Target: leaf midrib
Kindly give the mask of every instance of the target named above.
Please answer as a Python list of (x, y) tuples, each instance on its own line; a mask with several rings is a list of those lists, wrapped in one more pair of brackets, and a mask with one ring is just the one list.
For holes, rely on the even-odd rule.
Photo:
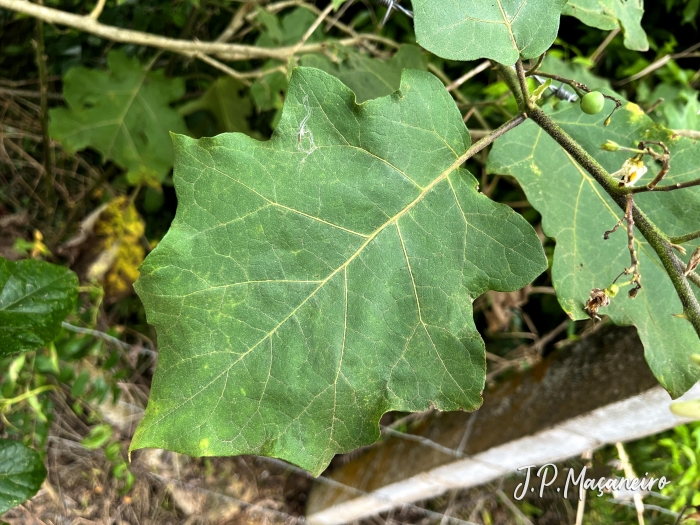
[(504, 25), (508, 32), (513, 47), (517, 52), (519, 50), (512, 28), (512, 23), (519, 15), (521, 11), (526, 4), (528, 0), (523, 0), (513, 18), (509, 20), (502, 6), (501, 0), (497, 0), (497, 4), (501, 13), (502, 21), (494, 21), (481, 19), (469, 16), (463, 16), (461, 20), (451, 26), (447, 26), (448, 28), (458, 25), (463, 21), (468, 20), (479, 23), (499, 25)]
[(423, 190), (417, 197), (396, 214), (376, 229), (344, 263), (323, 279), (315, 289), (280, 322), (262, 338), (242, 354), (224, 370), (196, 392), (186, 399), (179, 405), (164, 413), (147, 427), (143, 426), (144, 430), (157, 425), (182, 405), (189, 402), (206, 390), (234, 367), (266, 340), (273, 335), (288, 321), (334, 277), (341, 271), (345, 271), (351, 262), (381, 233), (388, 227), (395, 223), (424, 199), (427, 194), (461, 165), (469, 156), (471, 148), (468, 148), (466, 152), (457, 159), (427, 186)]
[[(142, 86), (150, 71), (149, 69), (143, 69), (140, 81), (132, 93), (129, 99), (125, 105), (124, 109), (118, 120), (119, 122), (119, 126), (113, 136), (110, 144), (107, 150), (108, 154), (110, 155), (115, 142), (121, 128), (123, 127), (125, 131), (135, 148), (136, 148), (137, 154), (139, 153), (128, 129), (124, 124), (125, 119), (141, 89)], [(141, 157), (140, 153), (138, 157)]]
[[(61, 281), (66, 275), (61, 275), (52, 281), (33, 291), (6, 305), (0, 305), (0, 312), (8, 311), (8, 308), (32, 296), (45, 290), (53, 285), (57, 282)], [(3, 291), (6, 286), (7, 281), (3, 287)]]

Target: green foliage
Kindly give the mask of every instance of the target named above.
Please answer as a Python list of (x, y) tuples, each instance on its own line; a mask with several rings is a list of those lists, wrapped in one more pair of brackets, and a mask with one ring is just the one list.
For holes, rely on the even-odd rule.
[(662, 83), (657, 86), (647, 99), (651, 103), (663, 99), (652, 112), (657, 120), (672, 129), (693, 130), (700, 130), (700, 103), (698, 91), (690, 88), (671, 85), (666, 83)]
[[(264, 30), (256, 41), (256, 46), (266, 47), (287, 46), (296, 44), (315, 21), (316, 15), (309, 10), (303, 7), (299, 7), (280, 18), (267, 12), (262, 9), (258, 9), (258, 19), (264, 27)], [(320, 41), (323, 35), (321, 29), (316, 29), (307, 41), (312, 42)]]
[(111, 426), (107, 424), (101, 424), (92, 428), (89, 433), (81, 442), (84, 447), (90, 450), (101, 448), (105, 446), (112, 436), (113, 430)]
[[(257, 11), (259, 20), (264, 29), (256, 41), (256, 45), (264, 47), (294, 45), (305, 33), (315, 20), (316, 16), (307, 9), (299, 6), (281, 19), (261, 9)], [(253, 84), (250, 91), (256, 106), (259, 111), (277, 110), (271, 124), (273, 128), (277, 126), (281, 113), (284, 97), (288, 84), (288, 79), (285, 73), (278, 71), (259, 77)], [(280, 68), (284, 64), (275, 60), (268, 60), (262, 70)], [(318, 29), (309, 37), (308, 42), (318, 41), (321, 37), (322, 31)]]
[[(560, 304), (573, 319), (589, 318), (583, 308), (592, 288), (605, 288), (631, 263), (623, 228), (604, 242), (603, 233), (612, 228), (623, 213), (583, 169), (534, 123), (526, 123), (497, 141), (489, 157), (488, 171), (513, 175), (522, 186), (531, 204), (542, 214), (544, 232), (557, 241), (552, 272), (552, 277)], [(676, 398), (700, 379), (700, 375), (688, 357), (698, 349), (697, 336), (688, 322), (673, 315), (682, 312), (682, 307), (670, 280), (664, 271), (655, 253), (641, 236), (636, 237), (636, 247), (640, 260), (643, 288), (635, 299), (628, 298), (626, 293), (619, 293), (603, 312), (618, 325), (635, 325), (644, 344), (647, 361), (660, 383)], [(606, 112), (598, 116), (587, 116), (574, 107), (567, 107), (553, 114), (554, 119), (611, 173), (619, 170), (630, 154), (626, 152), (609, 153), (601, 150), (599, 145), (608, 140), (633, 148), (639, 140), (661, 140), (670, 147), (673, 169), (665, 182), (674, 183), (695, 179), (700, 175), (700, 153), (690, 140), (673, 136), (670, 131), (650, 120), (637, 105), (627, 103), (613, 118), (609, 128), (602, 125)], [(697, 229), (697, 215), (687, 213), (700, 205), (700, 190), (696, 187), (679, 192), (639, 194), (634, 201), (644, 210), (648, 210), (653, 221), (670, 236)], [(658, 171), (659, 165), (650, 162), (650, 171)], [(689, 254), (695, 248), (687, 246)]]
[(597, 91), (593, 91), (588, 93), (581, 98), (580, 104), (581, 110), (585, 113), (590, 115), (594, 115), (600, 113), (604, 106), (605, 100), (603, 94)]
[(426, 49), (443, 58), (465, 61), (488, 58), (510, 66), (520, 57), (527, 59), (537, 57), (546, 51), (553, 43), (558, 32), (560, 14), (567, 0), (531, 0), (459, 3), (448, 0), (414, 0), (415, 31), (418, 43)]
[[(249, 99), (241, 93), (244, 86), (237, 80), (229, 76), (225, 76), (217, 79), (202, 96), (179, 107), (178, 112), (185, 116), (190, 115), (197, 111), (207, 111), (217, 124), (210, 135), (228, 132), (239, 132), (250, 134), (248, 119), (252, 113), (252, 105)], [(198, 138), (202, 136), (210, 136), (202, 132)]]
[(477, 409), (484, 382), (484, 348), (472, 318), (472, 301), (487, 289), (514, 290), (532, 280), (547, 267), (541, 245), (531, 226), (506, 206), (497, 204), (477, 192), (475, 178), (457, 167), (471, 140), (451, 96), (433, 75), (414, 70), (404, 71), (400, 92), (356, 106), (353, 93), (333, 77), (313, 68), (294, 71), (280, 124), (270, 142), (258, 142), (237, 133), (197, 141), (177, 136), (175, 182), (181, 209), (170, 231), (144, 263), (136, 288), (159, 335), (159, 362), (147, 411), (130, 448), (163, 447), (197, 456), (251, 453), (282, 457), (319, 475), (335, 453), (373, 442), (378, 436), (378, 420), (387, 410), (421, 411), (433, 404), (441, 410)]
[[(606, 79), (591, 73), (586, 67), (580, 63), (566, 61), (556, 57), (554, 52), (547, 54), (539, 71), (558, 75), (564, 78), (573, 79), (584, 84), (591, 89), (611, 89), (610, 82)], [(555, 81), (554, 85), (561, 85)], [(567, 87), (570, 91), (573, 88)]]
[(0, 356), (35, 349), (53, 340), (59, 331), (63, 320), (73, 309), (78, 295), (78, 280), (76, 275), (66, 268), (39, 261), (27, 260), (12, 262), (0, 257)]
[(700, 0), (686, 0), (685, 5), (682, 12), (683, 16), (682, 24), (690, 24), (697, 29), (698, 14), (700, 11)]
[(670, 472), (670, 476), (675, 482), (663, 489), (662, 493), (673, 500), (671, 506), (672, 510), (679, 512), (687, 505), (700, 506), (700, 492), (698, 488), (700, 484), (700, 425), (688, 426), (682, 425), (674, 429), (675, 438), (664, 438), (658, 441), (659, 445), (665, 447), (671, 456), (668, 468)]
[(7, 439), (0, 439), (0, 514), (32, 497), (38, 491), (46, 476), (46, 469), (42, 459), (37, 452), (15, 441)]
[(647, 51), (649, 47), (646, 34), (641, 26), (641, 22), (644, 11), (643, 0), (569, 0), (563, 10), (563, 14), (574, 16), (587, 25), (604, 30), (611, 30), (620, 27), (624, 34), (624, 43), (627, 48), (638, 51)]
[(401, 73), (406, 68), (427, 70), (427, 61), (419, 47), (411, 45), (403, 45), (391, 59), (385, 62), (381, 60), (365, 56), (349, 48), (339, 47), (334, 62), (325, 55), (313, 54), (302, 56), (299, 63), (303, 66), (320, 69), (338, 78), (355, 93), (357, 103), (387, 95), (399, 89)]
[(51, 109), (51, 136), (70, 152), (90, 147), (100, 152), (104, 162), (113, 161), (127, 170), (127, 177), (131, 183), (156, 183), (163, 180), (173, 166), (173, 152), (169, 132), (187, 133), (183, 118), (168, 105), (184, 95), (184, 84), (181, 79), (168, 79), (163, 70), (152, 71), (118, 51), (111, 51), (107, 58), (109, 72), (81, 67), (72, 68), (64, 77), (64, 96), (69, 107)]
[(129, 491), (133, 485), (135, 478), (128, 468), (128, 463), (125, 461), (121, 443), (112, 440), (114, 429), (108, 424), (103, 423), (92, 427), (89, 433), (81, 442), (82, 446), (90, 450), (103, 449), (105, 456), (112, 464), (111, 471), (112, 475), (117, 479), (122, 481), (121, 493), (125, 493)]
[[(271, 123), (271, 127), (276, 127), (281, 116), (281, 112), (284, 100), (284, 95), (288, 86), (288, 80), (285, 73), (278, 71), (274, 71), (263, 76), (254, 82), (250, 89), (251, 97), (259, 111), (263, 111), (276, 110), (276, 114)], [(274, 61), (270, 61), (262, 68), (266, 70), (271, 70), (280, 67), (280, 64)]]
[[(99, 422), (95, 408), (109, 399), (116, 402), (119, 395), (119, 388), (116, 382), (132, 374), (116, 366), (119, 354), (114, 352), (108, 352), (100, 341), (95, 342), (93, 337), (62, 330), (52, 343), (34, 353), (25, 353), (15, 356), (0, 356), (0, 417), (5, 424), (3, 431), (11, 437), (39, 447), (45, 446), (51, 422), (55, 417), (53, 403), (48, 394), (59, 383), (74, 399), (70, 408), (89, 425), (95, 425), (83, 441), (82, 445), (93, 450), (109, 442), (113, 427)], [(40, 486), (44, 476), (43, 465), (40, 459), (33, 463), (38, 454), (28, 449), (27, 453), (17, 447), (24, 447), (15, 441), (0, 440), (0, 513), (32, 496)], [(120, 471), (112, 474), (120, 481), (122, 493), (128, 491), (134, 480), (132, 474), (122, 467)], [(3, 447), (6, 441), (14, 446), (7, 454), (18, 459), (14, 464), (4, 464)], [(4, 486), (5, 468), (11, 468), (10, 482), (15, 484), (11, 490)], [(122, 457), (110, 458), (115, 468), (125, 462)], [(16, 484), (33, 489), (22, 496)], [(16, 497), (11, 501), (7, 499), (8, 494)]]
[[(387, 61), (372, 58), (344, 46), (336, 45), (332, 47), (332, 59), (326, 54), (308, 54), (301, 57), (299, 61), (301, 66), (318, 68), (337, 77), (355, 92), (358, 103), (392, 93), (398, 89), (402, 70), (408, 68), (426, 70), (427, 61), (422, 51), (415, 45), (402, 45), (394, 56)], [(288, 85), (286, 74), (278, 71), (259, 78), (251, 87), (251, 94), (259, 110), (278, 110), (271, 125), (277, 126), (283, 103), (283, 97)], [(279, 67), (279, 63), (271, 60), (265, 68)]]

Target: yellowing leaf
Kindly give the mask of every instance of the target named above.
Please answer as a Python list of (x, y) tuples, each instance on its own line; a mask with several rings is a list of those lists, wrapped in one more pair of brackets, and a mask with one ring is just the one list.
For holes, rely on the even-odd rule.
[(140, 242), (145, 230), (145, 225), (137, 210), (127, 197), (118, 197), (109, 203), (101, 212), (94, 226), (94, 240), (98, 242), (97, 249), (98, 255), (89, 268), (86, 279), (102, 282), (107, 297), (115, 298), (129, 291), (139, 275), (138, 268), (144, 259), (145, 251)]

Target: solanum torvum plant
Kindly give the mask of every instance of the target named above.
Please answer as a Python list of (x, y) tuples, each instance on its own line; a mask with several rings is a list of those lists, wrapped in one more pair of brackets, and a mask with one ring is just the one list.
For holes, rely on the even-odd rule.
[[(335, 455), (377, 440), (380, 416), (389, 411), (478, 409), (485, 378), (485, 346), (473, 323), (472, 301), (488, 290), (513, 291), (530, 283), (548, 267), (542, 245), (533, 228), (515, 211), (480, 194), (476, 178), (461, 166), (474, 155), (492, 145), (486, 170), (515, 177), (543, 219), (544, 233), (557, 241), (551, 273), (559, 302), (573, 320), (608, 315), (615, 324), (636, 326), (652, 371), (672, 396), (679, 396), (700, 378), (689, 357), (700, 349), (700, 309), (697, 298), (700, 281), (691, 260), (700, 236), (697, 211), (700, 207), (700, 151), (688, 138), (678, 137), (610, 90), (591, 91), (582, 83), (542, 72), (542, 59), (556, 36), (565, 0), (413, 0), (417, 44), (440, 57), (458, 61), (489, 59), (518, 102), (518, 115), (474, 144), (451, 95), (438, 78), (428, 72), (405, 68), (397, 92), (358, 104), (352, 90), (331, 74), (304, 66), (293, 70), (279, 123), (270, 141), (259, 141), (237, 132), (197, 140), (173, 134), (178, 213), (168, 233), (145, 261), (136, 288), (158, 333), (160, 355), (147, 410), (130, 448), (159, 447), (194, 455), (258, 454), (282, 458), (319, 475)], [(581, 101), (550, 104), (548, 86), (534, 91), (530, 78), (569, 83)], [(629, 47), (646, 45), (629, 29)]]

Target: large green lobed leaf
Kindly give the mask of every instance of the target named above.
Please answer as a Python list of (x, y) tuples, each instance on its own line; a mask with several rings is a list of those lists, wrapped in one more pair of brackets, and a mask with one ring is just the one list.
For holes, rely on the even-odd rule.
[(641, 25), (641, 20), (644, 13), (643, 0), (569, 0), (561, 14), (574, 16), (587, 25), (604, 30), (622, 29), (624, 36), (624, 45), (629, 49), (640, 51), (647, 51), (649, 46), (646, 34)]
[(15, 441), (7, 439), (0, 439), (0, 515), (12, 508), (22, 503), (36, 494), (44, 480), (46, 476), (46, 469), (40, 456), (37, 452)]
[(314, 68), (295, 69), (278, 129), (269, 142), (260, 142), (237, 133), (197, 140), (175, 135), (178, 213), (168, 234), (144, 262), (136, 289), (159, 336), (159, 360), (146, 413), (130, 448), (161, 447), (197, 456), (251, 453), (283, 458), (319, 475), (334, 455), (372, 442), (379, 437), (378, 419), (388, 410), (417, 411), (433, 406), (443, 410), (478, 408), (485, 374), (484, 346), (472, 319), (472, 300), (487, 290), (514, 290), (530, 282), (547, 267), (542, 248), (533, 228), (509, 208), (491, 201), (476, 190), (477, 182), (457, 161), (471, 142), (456, 105), (437, 78), (423, 71), (405, 70), (397, 93), (356, 106), (354, 94), (336, 78)]
[(334, 62), (324, 54), (312, 54), (304, 55), (300, 60), (300, 66), (318, 68), (337, 77), (354, 92), (358, 103), (392, 93), (399, 88), (402, 70), (409, 68), (427, 70), (427, 61), (423, 51), (419, 47), (412, 45), (402, 45), (393, 57), (387, 61), (363, 55), (350, 48), (338, 46), (337, 50), (338, 56)]
[[(427, 70), (427, 60), (422, 49), (417, 46), (406, 44), (402, 45), (394, 55), (386, 61), (364, 55), (351, 48), (336, 44), (326, 50), (326, 54), (308, 54), (301, 57), (298, 63), (304, 67), (314, 67), (336, 76), (347, 86), (354, 91), (358, 103), (392, 93), (399, 88), (402, 69), (409, 68)], [(277, 113), (271, 124), (275, 127), (279, 118), (287, 85), (287, 78), (284, 73), (276, 72), (258, 79), (251, 87), (251, 93), (259, 110), (278, 109)], [(277, 65), (276, 61), (270, 61), (266, 67)], [(326, 55), (332, 53), (333, 61)]]
[(104, 161), (113, 161), (129, 171), (127, 175), (132, 183), (162, 181), (173, 166), (173, 151), (168, 132), (188, 133), (183, 118), (168, 104), (182, 97), (185, 88), (183, 79), (167, 79), (163, 70), (149, 71), (133, 59), (118, 51), (110, 51), (107, 60), (109, 71), (77, 67), (70, 70), (64, 77), (64, 96), (69, 108), (58, 108), (50, 110), (51, 124), (49, 134), (69, 151), (76, 151), (89, 147), (94, 148), (102, 154)]
[[(557, 296), (564, 310), (574, 319), (586, 319), (587, 315), (583, 308), (592, 288), (606, 288), (630, 262), (625, 229), (621, 228), (605, 242), (602, 234), (613, 227), (623, 213), (591, 177), (544, 132), (531, 121), (498, 140), (489, 157), (488, 172), (514, 175), (523, 188), (530, 202), (542, 215), (544, 234), (557, 239), (552, 274)], [(625, 287), (600, 314), (608, 314), (615, 324), (635, 326), (644, 345), (646, 358), (657, 379), (675, 397), (679, 396), (700, 379), (698, 368), (690, 361), (690, 355), (700, 351), (700, 342), (690, 323), (673, 315), (682, 313), (682, 307), (670, 280), (653, 250), (637, 231), (635, 239), (640, 261), (643, 288), (635, 299), (629, 299)], [(596, 116), (585, 115), (576, 104), (554, 113), (552, 117), (611, 173), (617, 171), (631, 154), (623, 152), (611, 153), (600, 150), (600, 145), (608, 140), (633, 148), (639, 140), (662, 140), (671, 150), (671, 169), (664, 183), (681, 182), (700, 177), (700, 151), (695, 142), (672, 135), (670, 131), (655, 123), (636, 105), (628, 103), (614, 115), (610, 127), (604, 127), (603, 122), (613, 105), (607, 101), (605, 110)], [(700, 225), (700, 187), (671, 192), (643, 193), (635, 197), (635, 202), (666, 234), (674, 236), (697, 230)], [(659, 168), (657, 163), (646, 161), (649, 171), (639, 184), (649, 183)], [(698, 243), (685, 245), (690, 255)]]
[(466, 61), (482, 58), (488, 58), (507, 65), (515, 64), (519, 56), (525, 59), (538, 57), (551, 46), (557, 36), (561, 11), (568, 0), (413, 0), (415, 29), (417, 42), (426, 49), (443, 58)]
[(61, 323), (73, 309), (78, 295), (78, 279), (75, 273), (64, 267), (34, 260), (10, 261), (0, 257), (0, 355), (4, 355), (36, 349), (54, 339), (61, 327)]

